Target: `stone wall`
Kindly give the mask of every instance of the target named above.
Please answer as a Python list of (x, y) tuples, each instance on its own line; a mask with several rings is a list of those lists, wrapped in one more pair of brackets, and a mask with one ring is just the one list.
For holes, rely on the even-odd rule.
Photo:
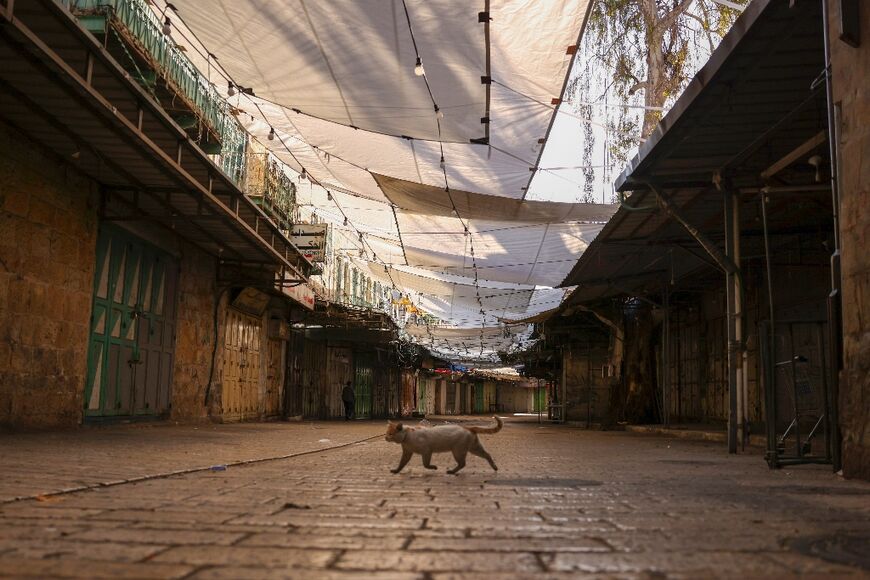
[(82, 400), (87, 371), (86, 358), (91, 309), (97, 227), (98, 192), (96, 184), (76, 172), (74, 168), (47, 154), (25, 137), (0, 122), (0, 426), (19, 427), (59, 427), (79, 424), (82, 414)]
[(834, 101), (841, 110), (839, 128), (840, 226), (841, 246), (844, 367), (840, 383), (840, 421), (843, 440), (843, 467), (845, 476), (870, 479), (870, 254), (866, 251), (870, 243), (870, 125), (870, 43), (870, 2), (859, 2), (862, 27), (859, 47), (852, 47), (839, 39), (839, 0), (829, 0), (832, 70)]
[[(211, 375), (212, 387), (209, 399), (213, 403), (212, 410), (215, 415), (220, 415), (220, 371), (222, 363), (222, 344), (227, 297), (225, 292), (222, 296), (217, 296), (216, 285), (216, 262), (212, 257), (185, 243), (180, 264), (178, 313), (177, 318), (175, 364), (172, 388), (172, 404), (171, 417), (176, 420), (205, 420), (209, 410), (206, 406), (206, 389)], [(215, 299), (221, 300), (218, 309), (218, 329), (215, 333)], [(218, 348), (214, 349), (217, 338)]]

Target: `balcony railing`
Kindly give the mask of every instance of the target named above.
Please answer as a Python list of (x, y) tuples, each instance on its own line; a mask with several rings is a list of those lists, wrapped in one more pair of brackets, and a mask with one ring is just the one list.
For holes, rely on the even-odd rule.
[(284, 230), (291, 230), (294, 223), (298, 221), (298, 211), (296, 196), (296, 185), (289, 176), (285, 173), (283, 164), (272, 157), (264, 146), (252, 140), (248, 145), (246, 153), (246, 162), (245, 193), (252, 199)]
[[(68, 0), (63, 2), (90, 32), (103, 37), (110, 51), (142, 86), (171, 113), (177, 122), (190, 133), (206, 153), (215, 156), (215, 162), (238, 184), (244, 178), (246, 134), (232, 114), (232, 108), (209, 81), (193, 64), (170, 36), (164, 34), (162, 21), (145, 0)], [(159, 80), (172, 96), (161, 100), (157, 90)], [(185, 111), (179, 110), (177, 99), (183, 102)]]

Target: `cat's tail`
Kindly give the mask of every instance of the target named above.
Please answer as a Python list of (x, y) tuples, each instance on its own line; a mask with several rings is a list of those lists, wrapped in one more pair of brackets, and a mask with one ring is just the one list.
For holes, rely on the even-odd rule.
[(494, 416), (493, 418), (498, 424), (494, 427), (467, 427), (468, 430), (474, 433), (483, 434), (493, 434), (499, 432), (503, 426), (503, 422), (501, 418)]

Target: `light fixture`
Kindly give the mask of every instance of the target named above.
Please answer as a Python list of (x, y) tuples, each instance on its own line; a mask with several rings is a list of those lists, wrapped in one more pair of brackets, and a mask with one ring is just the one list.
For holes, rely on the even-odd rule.
[(305, 168), (302, 168), (302, 173), (301, 171), (300, 177), (302, 180), (306, 180), (308, 177), (307, 172)]
[(346, 226), (348, 226), (348, 219), (345, 215), (343, 222), (343, 225)]
[(270, 131), (268, 135), (268, 140), (273, 141), (275, 138), (275, 131), (273, 127), (270, 127)]
[(421, 58), (418, 56), (416, 59), (416, 63), (414, 69), (414, 74), (417, 76), (423, 76), (425, 73), (422, 63)]
[(333, 199), (333, 197), (330, 191), (327, 191), (327, 199), (328, 201), (332, 201)]
[(359, 239), (362, 243), (363, 239), (363, 233), (361, 232), (359, 232)]
[(820, 168), (823, 160), (821, 156), (817, 155), (813, 155), (807, 160), (808, 164), (815, 168), (815, 180), (818, 184), (822, 181)]
[(452, 208), (452, 212), (451, 212), (454, 217), (459, 217), (459, 215), (458, 210), (454, 207)]
[(163, 33), (168, 36), (171, 35), (171, 22), (170, 17), (166, 16), (164, 21), (163, 28)]
[(235, 95), (236, 93), (235, 87), (231, 81), (228, 81), (228, 86), (227, 95), (231, 97)]
[(442, 171), (445, 170), (446, 166), (444, 157), (445, 156), (441, 155), (439, 166)]
[(444, 118), (444, 113), (440, 109), (438, 105), (434, 105), (436, 119), (441, 120)]
[(387, 264), (384, 264), (384, 270), (387, 274), (389, 271)]

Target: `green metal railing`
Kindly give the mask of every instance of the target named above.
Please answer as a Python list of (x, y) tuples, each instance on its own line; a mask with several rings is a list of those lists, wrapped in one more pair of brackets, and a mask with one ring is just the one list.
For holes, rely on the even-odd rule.
[[(238, 184), (244, 179), (246, 133), (230, 112), (231, 107), (215, 88), (163, 31), (163, 25), (159, 17), (144, 0), (68, 0), (63, 3), (80, 19), (91, 32), (97, 32), (101, 25), (103, 34), (108, 34), (112, 23), (121, 25), (149, 56), (157, 70), (144, 73), (137, 70), (137, 81), (153, 94), (154, 77), (151, 73), (159, 74), (181, 94), (185, 97), (203, 123), (220, 137), (220, 150), (205, 148), (207, 153), (215, 155), (215, 162)], [(94, 17), (106, 19), (101, 22)]]

